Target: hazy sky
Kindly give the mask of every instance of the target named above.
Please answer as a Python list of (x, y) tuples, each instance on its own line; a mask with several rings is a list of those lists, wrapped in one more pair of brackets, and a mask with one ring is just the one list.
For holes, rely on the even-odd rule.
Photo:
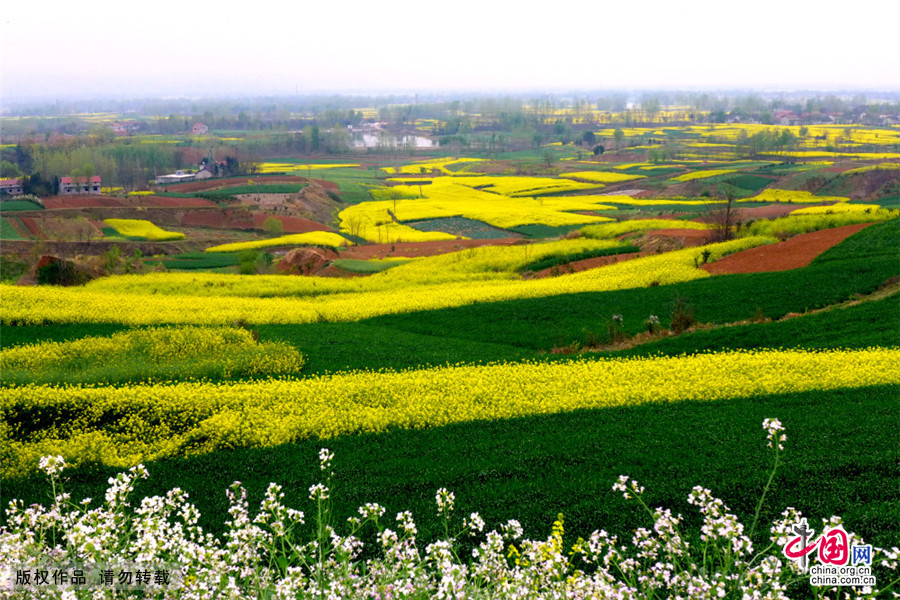
[(91, 95), (196, 95), (385, 91), (485, 90), (490, 91), (540, 90), (551, 92), (577, 89), (734, 87), (763, 89), (852, 88), (900, 89), (899, 2), (862, 0), (841, 4), (788, 0), (737, 3), (705, 0), (606, 2), (418, 1), (345, 2), (330, 0), (276, 2), (94, 2), (65, 3), (36, 0), (4, 3), (0, 41), (3, 97)]

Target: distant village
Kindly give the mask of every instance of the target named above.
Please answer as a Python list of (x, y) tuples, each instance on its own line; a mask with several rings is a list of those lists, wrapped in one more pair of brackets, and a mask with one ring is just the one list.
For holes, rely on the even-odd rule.
[[(157, 186), (187, 182), (223, 176), (228, 172), (229, 166), (228, 161), (216, 161), (207, 157), (201, 160), (196, 169), (184, 169), (178, 170), (174, 173), (159, 175), (155, 180)], [(103, 189), (103, 182), (101, 177), (97, 175), (90, 176), (68, 176), (59, 178), (59, 187), (56, 195), (68, 196), (73, 195), (94, 195), (101, 194)], [(0, 179), (0, 197), (11, 197), (20, 196), (26, 194), (24, 177)], [(114, 122), (111, 126), (116, 136), (124, 136), (133, 135), (141, 129), (142, 123), (135, 121)], [(190, 131), (192, 135), (200, 136), (208, 134), (210, 128), (202, 123), (195, 123)]]

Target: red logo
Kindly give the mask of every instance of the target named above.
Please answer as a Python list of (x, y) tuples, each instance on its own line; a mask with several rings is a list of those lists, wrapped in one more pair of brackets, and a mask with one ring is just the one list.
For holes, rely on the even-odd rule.
[(849, 539), (842, 526), (837, 526), (827, 531), (810, 543), (804, 546), (806, 542), (806, 536), (798, 536), (789, 540), (783, 550), (786, 557), (793, 560), (800, 559), (813, 552), (818, 548), (818, 558), (820, 563), (841, 566), (848, 565), (850, 557)]

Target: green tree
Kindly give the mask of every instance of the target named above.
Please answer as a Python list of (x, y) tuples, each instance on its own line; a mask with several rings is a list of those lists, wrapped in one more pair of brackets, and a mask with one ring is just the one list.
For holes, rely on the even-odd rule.
[(3, 159), (0, 163), (0, 177), (5, 178), (20, 178), (23, 174), (17, 165)]
[(642, 108), (650, 122), (653, 122), (660, 111), (660, 102), (658, 98), (652, 97), (642, 101)]
[(623, 130), (618, 128), (613, 132), (613, 137), (616, 144), (616, 148), (619, 149), (621, 145), (625, 138), (625, 134)]
[(543, 160), (548, 168), (552, 167), (553, 163), (556, 159), (556, 155), (552, 152), (546, 149), (543, 154)]
[(264, 222), (263, 227), (266, 232), (274, 236), (278, 236), (283, 234), (283, 225), (282, 221), (273, 217), (268, 217)]

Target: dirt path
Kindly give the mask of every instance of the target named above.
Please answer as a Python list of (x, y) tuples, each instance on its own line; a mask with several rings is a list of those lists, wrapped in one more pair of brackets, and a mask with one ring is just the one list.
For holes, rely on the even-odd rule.
[[(618, 343), (595, 347), (585, 348), (585, 352), (597, 352), (616, 351), (628, 349), (645, 344), (702, 330), (709, 330), (771, 321), (767, 319), (763, 321), (754, 321), (746, 320), (728, 323), (716, 324), (698, 324), (677, 335), (667, 330), (652, 335), (646, 332), (641, 333)], [(844, 309), (867, 302), (880, 300), (900, 293), (900, 278), (895, 277), (888, 281), (881, 287), (871, 294), (809, 311), (803, 314), (799, 313), (788, 313), (776, 321), (779, 322), (808, 316), (830, 311)], [(554, 348), (550, 353), (566, 353), (567, 348)]]
[(851, 225), (798, 235), (784, 242), (757, 247), (730, 255), (701, 267), (706, 271), (712, 274), (750, 273), (790, 270), (807, 266), (815, 257), (839, 243), (851, 235), (872, 224)]

